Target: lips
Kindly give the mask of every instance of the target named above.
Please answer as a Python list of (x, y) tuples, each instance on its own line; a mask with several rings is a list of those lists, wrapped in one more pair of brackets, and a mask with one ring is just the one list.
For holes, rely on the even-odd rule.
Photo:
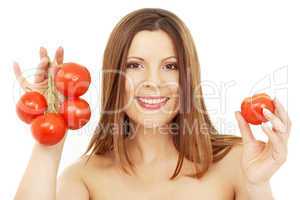
[(149, 109), (153, 110), (154, 109), (158, 109), (162, 107), (162, 106), (166, 104), (166, 102), (170, 99), (169, 97), (161, 96), (139, 96), (135, 98), (137, 99), (137, 101), (141, 107), (146, 108), (144, 109)]

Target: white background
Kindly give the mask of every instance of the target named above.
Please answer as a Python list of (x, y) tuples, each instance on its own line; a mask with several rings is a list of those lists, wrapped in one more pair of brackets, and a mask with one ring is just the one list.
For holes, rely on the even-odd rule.
[[(287, 108), (293, 123), (293, 127), (289, 144), (288, 160), (271, 179), (272, 190), (276, 199), (291, 200), (299, 199), (299, 153), (299, 97), (298, 77), (300, 64), (300, 32), (299, 28), (300, 6), (294, 1), (186, 1), (113, 1), (64, 1), (60, 0), (38, 1), (29, 0), (25, 1), (0, 1), (0, 79), (1, 83), (0, 112), (1, 127), (0, 136), (0, 200), (12, 199), (30, 156), (33, 144), (29, 126), (21, 122), (16, 116), (15, 107), (16, 102), (21, 93), (20, 89), (16, 83), (12, 68), (13, 60), (18, 61), (27, 76), (32, 76), (32, 71), (39, 63), (38, 51), (40, 46), (46, 47), (52, 58), (57, 46), (63, 46), (65, 51), (65, 61), (74, 61), (87, 66), (92, 73), (92, 85), (84, 98), (88, 100), (93, 110), (91, 120), (83, 129), (76, 131), (70, 131), (66, 142), (60, 167), (60, 171), (72, 162), (74, 162), (85, 149), (96, 125), (99, 115), (99, 76), (104, 48), (110, 33), (115, 25), (123, 16), (136, 9), (147, 7), (157, 7), (167, 9), (173, 12), (183, 20), (191, 31), (199, 54), (204, 92), (209, 111), (217, 127), (221, 133), (229, 133), (240, 135), (234, 116), (234, 111), (238, 109), (243, 98), (256, 92), (263, 91), (269, 93), (272, 97), (277, 96)], [(266, 139), (259, 127), (255, 127), (253, 130), (256, 137)]]

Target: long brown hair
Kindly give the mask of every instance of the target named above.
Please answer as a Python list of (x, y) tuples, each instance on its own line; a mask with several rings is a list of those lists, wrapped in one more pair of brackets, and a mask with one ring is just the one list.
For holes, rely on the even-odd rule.
[(200, 66), (195, 46), (189, 30), (186, 26), (176, 15), (169, 11), (157, 8), (143, 8), (132, 12), (127, 15), (116, 25), (111, 34), (104, 53), (103, 64), (102, 87), (102, 92), (100, 120), (87, 149), (84, 155), (91, 151), (89, 158), (93, 155), (103, 155), (109, 151), (113, 151), (115, 159), (119, 162), (126, 173), (129, 173), (125, 166), (129, 164), (130, 170), (134, 172), (132, 163), (128, 155), (126, 148), (125, 141), (128, 137), (129, 131), (128, 127), (118, 129), (117, 133), (106, 127), (112, 124), (119, 124), (118, 127), (123, 127), (128, 121), (128, 116), (123, 112), (111, 112), (118, 111), (125, 105), (123, 101), (125, 80), (121, 73), (105, 73), (108, 72), (124, 72), (129, 48), (132, 40), (136, 33), (143, 30), (153, 31), (158, 30), (163, 30), (169, 35), (173, 42), (178, 56), (179, 81), (180, 91), (180, 108), (178, 113), (171, 122), (177, 124), (179, 129), (172, 134), (174, 144), (179, 154), (177, 165), (173, 174), (170, 178), (172, 180), (178, 175), (182, 167), (184, 158), (187, 158), (195, 164), (196, 173), (190, 176), (200, 178), (208, 169), (211, 164), (223, 158), (234, 144), (241, 143), (241, 138), (233, 135), (229, 135), (219, 134), (209, 118), (203, 98), (202, 89), (200, 85)]

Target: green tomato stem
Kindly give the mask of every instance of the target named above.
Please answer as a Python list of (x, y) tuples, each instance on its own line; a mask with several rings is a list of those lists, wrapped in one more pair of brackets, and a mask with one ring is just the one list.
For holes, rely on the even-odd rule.
[[(46, 113), (58, 113), (59, 99), (57, 93), (57, 92), (54, 81), (54, 77), (52, 77), (52, 75), (48, 70), (48, 87), (46, 91), (46, 97), (48, 105), (48, 107)], [(50, 65), (51, 67), (51, 64)]]

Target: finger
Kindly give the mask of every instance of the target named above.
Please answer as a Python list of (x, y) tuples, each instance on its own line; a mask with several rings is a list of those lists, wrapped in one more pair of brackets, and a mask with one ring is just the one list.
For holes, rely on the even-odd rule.
[(274, 98), (275, 108), (275, 113), (282, 121), (288, 129), (290, 129), (291, 123), (291, 121), (289, 117), (287, 112), (284, 107), (281, 103), (277, 98)]
[(264, 133), (268, 136), (269, 142), (271, 142), (272, 148), (272, 154), (273, 160), (279, 163), (283, 163), (281, 162), (285, 160), (286, 151), (287, 147), (286, 142), (283, 141), (278, 133), (274, 132), (267, 124), (268, 123), (262, 123), (261, 127)]
[(62, 47), (59, 47), (56, 51), (54, 58), (52, 62), (52, 66), (55, 66), (63, 63), (64, 56), (64, 52)]
[(50, 61), (48, 56), (47, 49), (43, 47), (40, 47), (39, 53), (40, 57), (40, 63), (37, 69), (35, 76), (34, 82), (37, 83), (43, 82), (46, 78), (47, 80), (48, 75), (47, 73), (49, 65), (49, 61)]
[(50, 72), (49, 72), (53, 78), (54, 77), (55, 77), (56, 74), (60, 68), (61, 67), (56, 66), (52, 66), (50, 69)]
[(52, 77), (56, 77), (55, 76), (58, 71), (60, 67), (60, 64), (63, 64), (64, 55), (64, 51), (62, 47), (59, 47), (56, 51), (55, 56), (50, 68), (50, 72), (52, 76)]
[(40, 55), (40, 59), (41, 59), (48, 56), (48, 53), (46, 48), (42, 47), (40, 47), (40, 52), (39, 50)]
[(47, 76), (49, 64), (49, 60), (47, 56), (46, 56), (41, 59), (40, 64), (39, 64), (34, 77), (35, 77), (34, 79), (34, 83), (38, 83), (44, 81), (46, 78), (47, 80), (48, 74)]
[(272, 144), (276, 145), (278, 145), (276, 146), (281, 145), (282, 141), (279, 135), (279, 134), (272, 130), (272, 129), (267, 123), (263, 123), (262, 122), (261, 127), (264, 132), (268, 137)]
[(278, 117), (269, 110), (267, 108), (263, 108), (263, 113), (266, 119), (270, 121), (275, 130), (281, 133), (286, 133), (287, 131), (285, 126), (279, 117)]
[(236, 120), (238, 121), (238, 125), (242, 136), (243, 142), (243, 143), (247, 144), (248, 143), (254, 142), (256, 141), (255, 137), (254, 137), (249, 125), (245, 120), (239, 111), (236, 111), (235, 114)]
[(24, 91), (28, 91), (32, 90), (30, 88), (30, 84), (25, 78), (22, 74), (19, 64), (16, 62), (13, 63), (13, 68), (15, 76), (20, 85)]

